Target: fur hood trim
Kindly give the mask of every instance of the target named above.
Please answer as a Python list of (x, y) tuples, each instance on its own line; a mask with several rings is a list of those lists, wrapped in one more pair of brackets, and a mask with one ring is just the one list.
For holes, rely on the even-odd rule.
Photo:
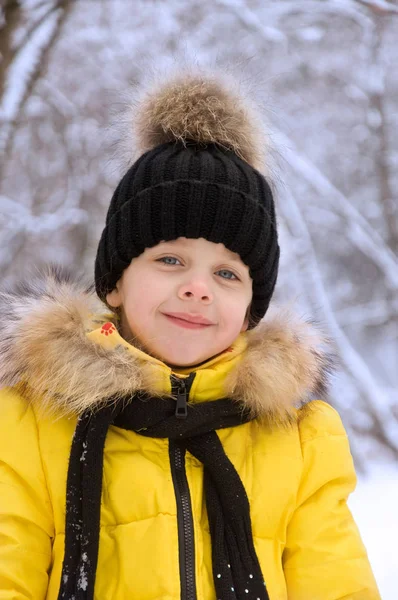
[[(41, 276), (0, 295), (1, 316), (0, 359), (0, 386), (28, 386), (33, 398), (40, 398), (40, 406), (65, 414), (79, 414), (87, 409), (99, 407), (104, 400), (111, 397), (120, 398), (139, 390), (154, 394), (153, 372), (150, 363), (146, 363), (121, 346), (110, 350), (88, 339), (87, 333), (109, 321), (115, 320), (115, 315), (97, 298), (92, 290), (66, 273), (51, 267)], [(247, 332), (247, 347), (236, 367), (227, 374), (225, 382), (226, 393), (249, 408), (260, 418), (281, 423), (294, 420), (298, 407), (326, 391), (327, 382), (334, 363), (334, 356), (328, 339), (314, 325), (294, 317), (290, 312), (283, 310), (270, 315), (253, 330)]]

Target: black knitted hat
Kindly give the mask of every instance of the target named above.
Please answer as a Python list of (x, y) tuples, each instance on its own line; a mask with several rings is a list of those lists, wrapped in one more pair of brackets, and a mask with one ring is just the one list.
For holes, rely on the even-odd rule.
[(163, 86), (150, 96), (136, 119), (142, 129), (141, 146), (150, 147), (128, 170), (116, 188), (107, 214), (106, 225), (99, 243), (95, 267), (96, 292), (103, 301), (113, 289), (132, 259), (162, 241), (170, 241), (180, 237), (203, 238), (216, 243), (222, 243), (230, 250), (239, 254), (243, 262), (248, 266), (253, 283), (253, 294), (250, 316), (250, 327), (254, 327), (265, 314), (272, 296), (278, 273), (279, 251), (273, 195), (266, 178), (251, 164), (260, 162), (260, 152), (256, 144), (256, 134), (250, 132), (250, 126), (256, 127), (255, 121), (250, 122), (249, 110), (240, 97), (234, 96), (215, 80), (196, 76), (178, 79)]

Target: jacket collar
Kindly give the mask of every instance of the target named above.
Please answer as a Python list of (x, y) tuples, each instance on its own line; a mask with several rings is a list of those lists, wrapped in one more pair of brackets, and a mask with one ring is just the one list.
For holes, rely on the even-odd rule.
[[(168, 366), (131, 345), (120, 336), (116, 328), (117, 317), (98, 299), (93, 291), (63, 271), (52, 267), (35, 279), (0, 294), (1, 335), (0, 340), (0, 386), (27, 386), (32, 396), (41, 408), (68, 415), (81, 414), (84, 410), (100, 406), (104, 399), (122, 397), (141, 390), (150, 394), (166, 395), (171, 393), (170, 376), (172, 372)], [(325, 391), (329, 374), (333, 365), (333, 355), (328, 338), (316, 326), (296, 317), (286, 310), (275, 310), (253, 330), (240, 335), (230, 348), (195, 369), (196, 375), (190, 396), (193, 401), (203, 401), (228, 396), (240, 402), (260, 417), (272, 422), (283, 423), (296, 419), (297, 408)], [(191, 369), (182, 369), (174, 373), (181, 377), (187, 376)]]
[(116, 326), (115, 320), (109, 321), (87, 333), (87, 338), (99, 346), (113, 352), (118, 349), (122, 349), (136, 362), (146, 369), (151, 391), (164, 395), (171, 394), (171, 379), (173, 375), (185, 380), (191, 372), (195, 372), (195, 377), (190, 392), (190, 401), (199, 402), (220, 398), (226, 395), (224, 385), (227, 375), (239, 364), (248, 345), (247, 334), (241, 334), (230, 347), (223, 352), (209, 359), (197, 367), (188, 367), (172, 368), (160, 360), (149, 355), (126, 341), (120, 334)]

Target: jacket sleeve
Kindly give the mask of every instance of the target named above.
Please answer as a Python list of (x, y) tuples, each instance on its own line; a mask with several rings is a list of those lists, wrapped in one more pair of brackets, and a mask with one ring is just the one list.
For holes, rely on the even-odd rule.
[(48, 493), (40, 454), (38, 433), (35, 416), (32, 408), (14, 389), (2, 389), (0, 393), (0, 600), (42, 600), (46, 597), (51, 560), (53, 529), (52, 509)]
[(347, 436), (339, 415), (332, 407), (321, 401), (314, 401), (299, 424), (303, 461), (303, 468), (295, 510), (288, 525), (286, 545), (283, 555), (283, 564), (289, 600), (380, 600), (380, 595), (358, 530), (347, 504), (348, 495), (355, 489), (356, 476)]

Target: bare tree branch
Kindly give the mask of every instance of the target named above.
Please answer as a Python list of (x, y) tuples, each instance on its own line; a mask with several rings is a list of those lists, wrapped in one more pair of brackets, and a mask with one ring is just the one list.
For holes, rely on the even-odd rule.
[[(381, 300), (353, 306), (348, 306), (335, 311), (335, 314), (340, 326), (345, 326), (360, 325), (363, 327), (369, 327), (374, 326), (378, 327), (390, 324), (395, 316), (390, 309), (389, 304), (385, 301)], [(390, 333), (393, 334), (392, 327)]]
[(390, 182), (390, 173), (388, 157), (389, 152), (388, 127), (384, 101), (385, 85), (385, 68), (381, 55), (381, 45), (385, 22), (383, 18), (376, 16), (374, 34), (369, 48), (370, 60), (370, 70), (371, 76), (368, 82), (368, 91), (372, 117), (372, 128), (376, 133), (379, 144), (379, 150), (376, 155), (375, 162), (379, 182), (380, 196), (379, 204), (383, 212), (386, 229), (388, 233), (388, 243), (393, 252), (398, 255), (398, 211), (393, 200), (394, 194)]
[(5, 84), (5, 75), (14, 58), (14, 53), (12, 49), (12, 41), (13, 35), (19, 24), (21, 16), (21, 10), (17, 0), (2, 0), (3, 5), (1, 9), (2, 11), (2, 17), (4, 25), (0, 24), (0, 29), (1, 33), (0, 38), (0, 98), (3, 97)]
[[(381, 440), (398, 455), (398, 441), (396, 437), (396, 424), (389, 405), (389, 400), (384, 391), (377, 383), (364, 360), (354, 348), (336, 320), (330, 301), (323, 284), (315, 252), (310, 235), (297, 203), (289, 190), (286, 190), (280, 207), (284, 220), (289, 223), (289, 227), (295, 236), (300, 239), (300, 245), (297, 245), (296, 251), (299, 267), (303, 277), (303, 288), (307, 293), (308, 302), (317, 310), (320, 305), (326, 320), (328, 329), (336, 343), (346, 371), (352, 376), (361, 395), (361, 399), (373, 421), (377, 437)], [(340, 410), (344, 411), (344, 403), (339, 404)]]
[(326, 200), (331, 198), (334, 211), (346, 218), (346, 233), (351, 242), (363, 252), (370, 260), (376, 264), (384, 274), (387, 285), (394, 291), (398, 290), (398, 260), (379, 234), (371, 227), (367, 221), (339, 190), (324, 176), (316, 166), (300, 154), (293, 141), (278, 130), (277, 135), (287, 161), (300, 177), (305, 179), (312, 188)]
[(20, 113), (33, 85), (38, 78), (47, 53), (55, 42), (61, 26), (66, 16), (66, 9), (69, 4), (68, 0), (61, 0), (52, 4), (50, 9), (36, 23), (31, 29), (29, 35), (25, 36), (23, 45), (19, 46), (15, 54), (12, 48), (12, 34), (18, 24), (22, 14), (22, 7), (17, 3), (13, 3), (9, 11), (9, 26), (6, 22), (6, 33), (3, 51), (6, 57), (3, 70), (0, 76), (0, 91), (2, 89), (0, 109), (0, 123), (2, 127), (0, 131), (0, 157), (5, 156), (11, 147), (15, 128)]
[[(373, 27), (372, 21), (366, 13), (366, 11), (361, 11), (357, 4), (357, 0), (325, 0), (321, 2), (318, 0), (302, 0), (299, 2), (292, 0), (277, 3), (273, 6), (272, 15), (277, 27), (279, 26), (279, 21), (290, 15), (296, 14), (300, 14), (307, 20), (311, 20), (318, 17), (323, 14), (328, 15), (335, 14), (342, 15), (358, 23), (365, 32)], [(262, 22), (256, 13), (249, 8), (244, 0), (216, 0), (217, 4), (225, 7), (235, 14), (237, 18), (245, 27), (261, 34), (263, 38), (269, 41), (285, 41), (285, 35), (275, 27), (268, 26)]]
[(398, 7), (391, 3), (385, 0), (356, 0), (357, 3), (362, 5), (370, 9), (374, 14), (379, 15), (398, 15)]

